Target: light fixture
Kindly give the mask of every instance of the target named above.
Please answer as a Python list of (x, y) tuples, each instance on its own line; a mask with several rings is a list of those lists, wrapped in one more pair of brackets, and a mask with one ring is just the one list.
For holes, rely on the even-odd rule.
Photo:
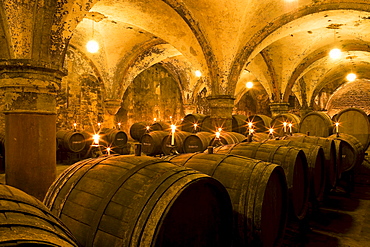
[(347, 81), (352, 82), (356, 80), (357, 79), (357, 75), (353, 73), (349, 73), (346, 77)]
[(342, 53), (340, 49), (336, 48), (332, 49), (329, 53), (330, 58), (334, 59), (338, 59), (340, 58)]
[(254, 84), (254, 83), (250, 81), (246, 83), (246, 87), (249, 89), (253, 88)]
[(201, 71), (200, 70), (196, 70), (195, 73), (195, 74), (197, 77), (201, 77), (202, 75)]
[(92, 39), (87, 42), (86, 47), (87, 51), (91, 53), (95, 53), (98, 52), (100, 47), (99, 48), (99, 43), (95, 40), (94, 39), (94, 22), (96, 21), (92, 20)]

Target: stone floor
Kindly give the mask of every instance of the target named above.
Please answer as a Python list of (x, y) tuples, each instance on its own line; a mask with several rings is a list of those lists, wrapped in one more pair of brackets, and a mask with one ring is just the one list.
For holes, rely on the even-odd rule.
[[(362, 166), (355, 170), (355, 177), (354, 186), (351, 193), (344, 193), (345, 190), (339, 190), (335, 193), (330, 194), (326, 200), (315, 210), (310, 210), (307, 224), (304, 224), (306, 230), (299, 230), (295, 227), (288, 227), (282, 244), (283, 247), (299, 247), (303, 246), (312, 247), (365, 247), (370, 246), (370, 157), (366, 156)], [(68, 165), (57, 165), (57, 172), (58, 174), (68, 167)], [(4, 174), (0, 174), (0, 183), (5, 183), (5, 178)]]

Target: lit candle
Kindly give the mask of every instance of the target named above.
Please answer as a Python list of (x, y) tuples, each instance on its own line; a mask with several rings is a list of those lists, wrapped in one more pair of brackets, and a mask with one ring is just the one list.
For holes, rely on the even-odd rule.
[(111, 148), (110, 147), (106, 147), (108, 148), (105, 150), (107, 150), (107, 154), (110, 155)]
[(100, 136), (99, 134), (94, 134), (92, 138), (93, 138), (93, 146), (99, 146), (99, 142)]
[(175, 142), (175, 136), (176, 126), (175, 125), (171, 125), (171, 146), (174, 146)]
[(222, 128), (218, 128), (218, 132), (221, 132), (222, 130)]
[(194, 129), (196, 132), (198, 124), (197, 123), (194, 123), (193, 127), (194, 125)]
[(289, 129), (289, 133), (292, 133), (292, 123), (289, 123), (288, 125)]
[(272, 128), (269, 129), (269, 134), (272, 135), (274, 131), (274, 129)]
[(255, 130), (251, 128), (249, 131), (249, 135), (253, 135), (254, 131)]
[(99, 130), (101, 127), (101, 123), (99, 123), (101, 122), (97, 123), (98, 127)]
[(215, 133), (217, 141), (219, 138), (220, 140), (220, 132), (217, 132)]
[(117, 122), (118, 128), (120, 131), (121, 125), (120, 121), (118, 124)]
[(157, 118), (152, 119), (154, 120), (155, 123), (157, 120)]
[(251, 122), (248, 123), (248, 127), (250, 130), (253, 126), (253, 123)]
[(339, 133), (339, 122), (336, 122), (335, 125), (336, 133)]
[(76, 131), (77, 123), (74, 123), (73, 125), (74, 127), (75, 132)]
[(285, 134), (287, 131), (287, 122), (283, 122), (283, 130)]
[(150, 130), (150, 126), (146, 126), (146, 131), (149, 132)]

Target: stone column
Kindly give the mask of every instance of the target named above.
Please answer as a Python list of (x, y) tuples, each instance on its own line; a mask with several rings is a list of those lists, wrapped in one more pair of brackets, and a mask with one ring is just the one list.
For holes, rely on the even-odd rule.
[(117, 129), (117, 124), (115, 121), (115, 116), (120, 108), (121, 108), (121, 102), (123, 102), (119, 99), (107, 99), (103, 102), (105, 103), (104, 109), (104, 118), (103, 127), (107, 128), (111, 128), (116, 127)]
[(215, 126), (215, 131), (217, 127), (221, 127), (224, 131), (232, 131), (232, 113), (234, 105), (234, 101), (235, 99), (230, 95), (214, 95), (216, 96), (211, 96), (207, 97), (210, 107), (210, 115), (212, 126)]
[(7, 184), (16, 187), (41, 200), (43, 199), (49, 187), (56, 177), (56, 102), (55, 98), (57, 90), (59, 90), (61, 78), (65, 75), (59, 71), (51, 69), (29, 66), (20, 63), (16, 65), (4, 65), (0, 66), (0, 88), (3, 111), (5, 115), (5, 154), (6, 162), (5, 167)]
[(287, 113), (288, 113), (289, 109), (289, 103), (285, 102), (281, 102), (277, 103), (270, 103), (270, 109), (273, 117), (280, 114)]

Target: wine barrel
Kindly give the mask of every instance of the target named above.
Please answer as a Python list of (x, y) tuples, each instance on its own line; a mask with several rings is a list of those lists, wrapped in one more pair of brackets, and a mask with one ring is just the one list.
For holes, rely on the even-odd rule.
[(359, 165), (363, 162), (365, 154), (365, 150), (361, 142), (351, 135), (340, 133), (339, 135), (335, 134), (330, 136), (329, 138), (341, 143), (336, 145), (336, 152), (339, 152), (340, 160), (338, 166), (339, 174), (350, 170), (357, 165)]
[[(198, 114), (194, 113), (196, 114), (187, 114), (184, 118), (181, 124), (181, 130), (186, 132), (195, 133), (200, 131), (202, 122), (205, 117), (206, 116), (202, 114)], [(197, 126), (194, 130), (194, 124), (197, 124)]]
[(238, 155), (264, 161), (273, 163), (281, 166), (284, 170), (286, 176), (288, 189), (289, 205), (290, 205), (289, 216), (295, 219), (301, 220), (305, 218), (307, 212), (309, 195), (308, 166), (307, 160), (303, 150), (293, 147), (253, 142), (242, 142), (242, 143), (226, 145), (218, 147), (213, 150), (214, 153)]
[(58, 246), (75, 247), (79, 246), (76, 239), (72, 235), (72, 234), (57, 217), (54, 216), (50, 211), (42, 202), (20, 190), (7, 185), (0, 184), (0, 207), (1, 211), (0, 238), (0, 246)]
[(367, 115), (363, 110), (355, 108), (348, 108), (339, 112), (337, 117), (339, 124), (339, 133), (349, 134), (355, 137), (363, 146), (365, 150), (369, 147), (370, 139), (370, 123), (369, 119)]
[(202, 132), (204, 131), (193, 134), (185, 138), (183, 146), (185, 154), (186, 153), (203, 152), (210, 144), (211, 141), (215, 135), (215, 134), (208, 132)]
[(306, 156), (308, 164), (310, 191), (310, 201), (322, 201), (323, 199), (325, 188), (325, 155), (322, 147), (317, 145), (295, 141), (287, 140), (270, 140), (265, 143), (277, 145), (282, 145), (291, 146), (302, 149)]
[(168, 123), (161, 121), (157, 121), (159, 122), (154, 122), (154, 123), (150, 125), (150, 130), (153, 131), (170, 131), (171, 129), (170, 123), (169, 125)]
[(86, 247), (95, 246), (103, 247), (108, 246), (156, 246), (161, 247), (184, 246), (228, 246), (231, 241), (232, 215), (232, 208), (230, 198), (227, 191), (223, 185), (215, 179), (191, 169), (185, 168), (157, 158), (146, 156), (114, 156), (91, 159), (78, 162), (66, 169), (51, 186), (45, 198), (44, 202), (54, 215), (59, 217), (75, 236), (81, 245)]
[[(283, 136), (284, 135), (283, 122), (292, 123), (292, 133), (296, 133), (299, 132), (300, 117), (294, 114), (290, 113), (282, 113), (284, 114), (280, 114), (273, 117), (271, 123), (271, 127), (274, 128), (275, 134), (279, 136)], [(290, 130), (288, 126), (286, 128), (286, 133), (290, 133)]]
[(325, 159), (325, 168), (326, 180), (326, 184), (329, 190), (335, 187), (337, 181), (338, 175), (338, 168), (337, 159), (338, 161), (337, 155), (336, 148), (334, 140), (330, 138), (317, 137), (315, 136), (296, 135), (292, 136), (286, 136), (285, 139), (290, 140), (303, 142), (304, 143), (308, 143), (321, 146), (323, 148)]
[(101, 132), (104, 140), (107, 145), (108, 146), (116, 148), (122, 148), (126, 146), (128, 139), (127, 140), (127, 135), (124, 131), (116, 129), (104, 128), (103, 128)]
[(212, 125), (212, 122), (210, 116), (205, 116), (202, 121), (201, 127), (201, 131), (204, 132), (209, 132), (214, 133), (216, 131), (216, 127)]
[(239, 143), (245, 140), (246, 140), (246, 136), (242, 134), (235, 132), (228, 132), (222, 131), (220, 134), (220, 138), (218, 139), (214, 136), (209, 143), (210, 146), (215, 146), (231, 144)]
[(84, 135), (82, 133), (73, 131), (71, 130), (60, 130), (58, 131), (57, 131), (56, 135), (60, 149), (64, 150), (65, 151), (77, 153), (82, 151), (83, 150), (84, 150), (86, 144)]
[[(187, 137), (191, 135), (192, 133), (184, 131), (176, 131), (175, 134), (174, 142), (175, 150), (179, 153), (184, 153), (184, 141)], [(172, 148), (171, 143), (171, 135), (168, 135), (164, 137), (161, 144), (162, 148), (162, 152), (166, 155), (172, 154), (171, 153)]]
[(324, 112), (314, 111), (313, 111), (304, 116), (301, 120), (299, 126), (299, 132), (304, 133), (309, 133), (310, 136), (325, 137), (327, 137), (333, 134), (333, 126), (334, 126), (333, 122), (328, 114)]
[(248, 134), (247, 117), (248, 116), (242, 115), (232, 115), (232, 132), (234, 132), (238, 133), (243, 134), (243, 135)]
[(233, 205), (234, 213), (234, 238), (235, 246), (277, 246), (282, 239), (285, 229), (287, 218), (287, 186), (284, 171), (280, 166), (270, 163), (235, 155), (213, 154), (198, 153), (194, 154), (182, 154), (174, 156), (166, 156), (165, 159), (180, 165), (183, 165), (209, 175), (221, 182), (228, 191)]
[(265, 115), (257, 114), (253, 114), (255, 115), (251, 115), (246, 119), (247, 123), (250, 122), (254, 123), (253, 124), (253, 127), (256, 133), (265, 132), (267, 132), (271, 125), (272, 118), (269, 117)]
[(162, 142), (164, 138), (170, 134), (170, 132), (166, 131), (152, 131), (154, 132), (150, 132), (143, 135), (140, 141), (142, 144), (142, 152), (147, 155), (154, 155), (163, 154), (162, 147)]
[(146, 133), (147, 133), (147, 126), (150, 126), (150, 123), (146, 122), (138, 122), (131, 125), (130, 130), (130, 135), (134, 140), (139, 141), (140, 141), (142, 136)]

